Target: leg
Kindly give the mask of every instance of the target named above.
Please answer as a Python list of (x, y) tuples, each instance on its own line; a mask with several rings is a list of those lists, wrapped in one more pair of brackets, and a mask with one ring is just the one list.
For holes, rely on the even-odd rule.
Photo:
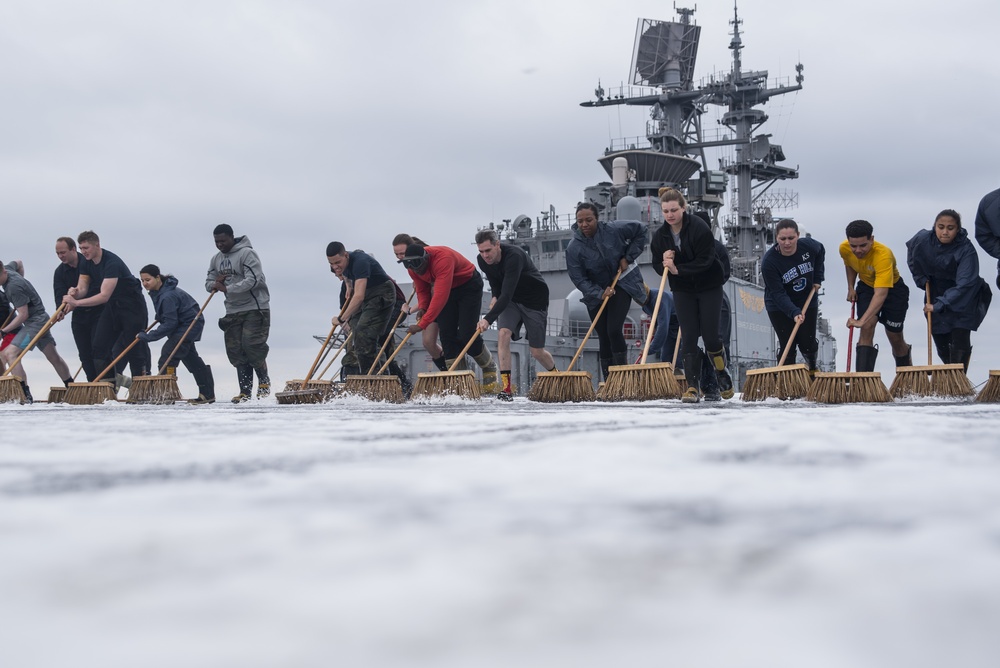
[(71, 373), (67, 364), (59, 354), (54, 341), (41, 348), (41, 351), (52, 366), (61, 380), (65, 383), (71, 382)]
[(236, 403), (249, 400), (252, 392), (253, 378), (253, 368), (249, 363), (242, 345), (245, 313), (240, 313), (228, 314), (219, 320), (219, 326), (224, 334), (224, 342), (228, 360), (236, 368), (240, 393), (232, 399)]
[(624, 334), (623, 328), (631, 303), (631, 297), (623, 290), (618, 290), (610, 299), (606, 308), (606, 331), (611, 349), (612, 364), (618, 365), (627, 364), (627, 345)]
[(242, 346), (249, 364), (257, 374), (258, 384), (257, 398), (264, 398), (270, 394), (270, 380), (266, 360), (269, 349), (267, 341), (269, 336), (270, 310), (247, 311), (242, 330)]

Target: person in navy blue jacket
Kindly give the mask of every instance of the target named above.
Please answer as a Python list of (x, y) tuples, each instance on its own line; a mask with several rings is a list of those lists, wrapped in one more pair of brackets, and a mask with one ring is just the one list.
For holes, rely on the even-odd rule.
[[(817, 371), (818, 342), (816, 336), (818, 309), (818, 299), (814, 297), (805, 313), (802, 308), (814, 286), (819, 289), (825, 278), (825, 249), (821, 243), (809, 237), (800, 237), (798, 226), (794, 221), (785, 219), (776, 224), (776, 243), (762, 257), (761, 269), (765, 290), (765, 308), (779, 341), (778, 358), (782, 355), (796, 323), (802, 323), (792, 345), (798, 349), (811, 372)], [(790, 352), (785, 364), (796, 364), (795, 354)]]
[[(627, 346), (623, 331), (623, 326), (632, 300), (641, 305), (647, 301), (647, 289), (636, 261), (647, 245), (646, 225), (637, 221), (598, 222), (598, 209), (593, 203), (582, 203), (576, 209), (576, 222), (573, 226), (574, 236), (566, 250), (567, 269), (572, 283), (582, 292), (582, 299), (593, 322), (604, 299), (608, 296), (608, 304), (594, 325), (599, 341), (600, 364), (605, 378), (611, 365), (627, 364)], [(619, 269), (622, 273), (614, 291), (610, 286)]]
[[(140, 281), (149, 294), (154, 306), (157, 327), (148, 332), (143, 331), (137, 335), (140, 340), (148, 342), (166, 338), (157, 365), (158, 369), (163, 367), (171, 353), (184, 336), (184, 341), (170, 360), (165, 373), (174, 375), (178, 363), (182, 363), (193, 374), (199, 390), (199, 397), (188, 402), (198, 404), (215, 402), (214, 378), (210, 367), (202, 359), (196, 349), (195, 342), (200, 340), (205, 324), (204, 316), (199, 313), (199, 305), (190, 295), (178, 287), (178, 280), (172, 275), (162, 276), (157, 265), (149, 264), (140, 269)], [(187, 332), (193, 321), (195, 325)]]
[(924, 311), (931, 319), (932, 336), (939, 356), (944, 363), (961, 363), (967, 370), (972, 350), (970, 332), (976, 330), (985, 317), (992, 295), (988, 284), (980, 277), (978, 254), (961, 223), (960, 215), (955, 210), (947, 209), (937, 215), (932, 229), (919, 231), (907, 243), (907, 262), (916, 285), (922, 289), (929, 284), (931, 303), (924, 306)]

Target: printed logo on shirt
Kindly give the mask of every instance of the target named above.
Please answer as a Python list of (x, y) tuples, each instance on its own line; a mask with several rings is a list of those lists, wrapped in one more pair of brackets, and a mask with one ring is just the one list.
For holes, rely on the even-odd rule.
[(807, 288), (808, 282), (805, 277), (801, 277), (793, 283), (792, 288), (795, 292), (801, 292)]
[(782, 276), (782, 280), (784, 284), (790, 283), (795, 280), (800, 276), (798, 267), (792, 267)]

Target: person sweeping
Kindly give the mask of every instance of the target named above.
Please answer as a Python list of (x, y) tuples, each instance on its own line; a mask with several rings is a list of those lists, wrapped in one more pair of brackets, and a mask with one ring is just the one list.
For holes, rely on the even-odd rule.
[[(196, 404), (209, 404), (215, 402), (215, 385), (211, 367), (205, 363), (197, 351), (195, 343), (201, 339), (205, 322), (204, 316), (200, 314), (200, 307), (193, 297), (178, 287), (178, 279), (171, 275), (164, 276), (157, 265), (148, 264), (140, 270), (140, 280), (152, 300), (158, 326), (150, 331), (139, 332), (136, 338), (147, 343), (166, 338), (157, 363), (157, 368), (163, 368), (172, 352), (177, 348), (164, 372), (171, 376), (176, 375), (176, 364), (183, 364), (192, 374), (199, 389), (199, 396), (187, 403)], [(194, 326), (187, 330), (193, 321)]]

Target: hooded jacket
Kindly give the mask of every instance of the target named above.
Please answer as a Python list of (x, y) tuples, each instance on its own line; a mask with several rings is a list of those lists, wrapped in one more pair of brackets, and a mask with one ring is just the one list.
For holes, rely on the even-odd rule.
[(199, 305), (189, 294), (178, 288), (178, 280), (173, 276), (165, 276), (160, 290), (150, 290), (149, 294), (153, 303), (158, 326), (146, 334), (145, 339), (149, 341), (153, 341), (168, 337), (174, 334), (183, 334), (197, 315), (198, 320), (186, 337), (186, 341), (200, 341), (205, 321), (203, 315), (199, 315)]
[[(647, 245), (647, 233), (645, 224), (635, 221), (616, 221), (611, 223), (599, 222), (594, 237), (586, 237), (578, 228), (577, 224), (573, 225), (574, 236), (566, 250), (566, 261), (570, 279), (583, 295), (581, 301), (590, 308), (596, 308), (601, 304), (604, 290), (610, 286), (619, 268), (619, 260), (623, 257), (632, 266)], [(636, 264), (629, 272), (619, 279), (617, 286), (625, 291), (636, 301), (641, 304), (646, 301), (646, 288), (639, 268)]]
[(907, 262), (916, 286), (922, 290), (929, 281), (932, 305), (935, 309), (931, 315), (932, 333), (945, 334), (956, 328), (976, 330), (985, 317), (992, 296), (989, 286), (979, 275), (978, 255), (964, 228), (960, 228), (954, 241), (949, 244), (942, 244), (933, 230), (921, 230), (907, 242)]
[(269, 292), (259, 258), (246, 235), (236, 238), (233, 248), (227, 253), (219, 252), (212, 258), (206, 280), (206, 290), (211, 291), (218, 275), (225, 275), (225, 302), (227, 314), (258, 310), (269, 310)]
[[(989, 193), (982, 198), (978, 207), (975, 223), (975, 237), (980, 246), (991, 256), (1000, 260), (1000, 188)], [(998, 270), (1000, 270), (1000, 261), (998, 261)], [(998, 278), (998, 286), (1000, 286), (1000, 278)]]
[(664, 268), (662, 262), (663, 253), (667, 250), (675, 251), (675, 265), (679, 273), (667, 275), (672, 292), (699, 292), (720, 287), (726, 282), (727, 274), (716, 248), (716, 241), (709, 226), (700, 218), (685, 211), (680, 234), (680, 249), (676, 248), (669, 224), (665, 223), (654, 233), (651, 243), (652, 266), (658, 275), (662, 275)]

